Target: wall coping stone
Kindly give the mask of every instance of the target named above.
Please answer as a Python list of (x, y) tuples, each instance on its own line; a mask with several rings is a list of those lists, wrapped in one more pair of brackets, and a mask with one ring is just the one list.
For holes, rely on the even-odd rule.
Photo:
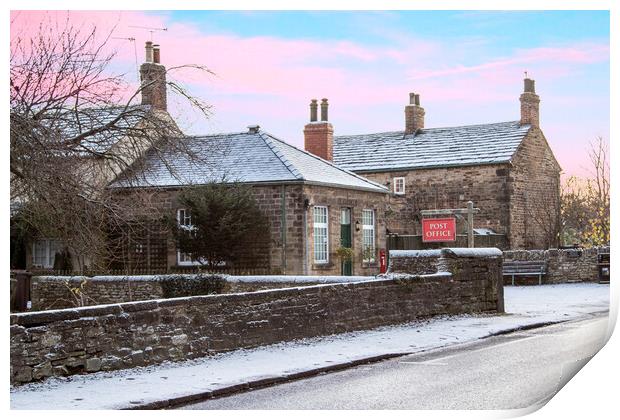
[(446, 248), (442, 249), (442, 254), (443, 256), (463, 258), (476, 257), (502, 257), (503, 253), (500, 249), (492, 247), (490, 248)]
[(145, 282), (152, 281), (159, 282), (171, 278), (175, 278), (182, 277), (188, 279), (196, 279), (200, 277), (218, 277), (228, 282), (236, 283), (335, 283), (356, 282), (370, 280), (375, 276), (318, 276), (282, 275), (251, 275), (247, 276), (220, 274), (216, 273), (189, 274), (177, 274), (147, 275), (114, 275), (94, 276), (90, 277), (86, 276), (33, 276), (31, 280), (41, 282), (78, 281), (94, 281)]
[(389, 252), (390, 258), (394, 257), (399, 258), (408, 257), (412, 258), (427, 257), (457, 257), (461, 258), (476, 257), (501, 257), (503, 254), (501, 250), (492, 246), (491, 248), (448, 248), (425, 250), (390, 250)]

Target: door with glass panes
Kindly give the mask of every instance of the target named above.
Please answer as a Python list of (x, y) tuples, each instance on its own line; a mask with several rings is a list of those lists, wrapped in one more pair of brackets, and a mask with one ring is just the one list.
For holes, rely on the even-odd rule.
[[(342, 248), (352, 248), (352, 242), (351, 219), (351, 208), (341, 208), (341, 231), (340, 244)], [(350, 258), (341, 258), (341, 271), (342, 275), (348, 276), (352, 275), (352, 262)]]

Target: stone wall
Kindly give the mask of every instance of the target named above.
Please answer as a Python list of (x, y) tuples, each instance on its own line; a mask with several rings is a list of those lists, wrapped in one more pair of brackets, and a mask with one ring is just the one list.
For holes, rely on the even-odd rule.
[(373, 277), (351, 276), (345, 277), (319, 276), (239, 276), (196, 274), (172, 274), (153, 276), (96, 276), (92, 277), (74, 276), (33, 276), (32, 281), (32, 290), (31, 294), (32, 310), (37, 311), (147, 300), (213, 294), (248, 292), (281, 288), (286, 288), (329, 283), (371, 280)]
[(493, 255), (463, 255), (447, 251), (442, 254), (443, 267), (439, 273), (425, 275), (407, 274), (392, 274), (376, 280), (331, 284), (245, 293), (190, 297), (17, 314), (10, 315), (11, 353), (11, 383), (22, 383), (49, 377), (143, 366), (169, 361), (189, 359), (241, 348), (248, 348), (301, 338), (339, 333), (407, 322), (432, 315), (495, 311), (503, 311), (503, 295), (501, 283), (501, 258)]
[[(406, 235), (416, 235), (421, 234), (420, 210), (451, 208), (466, 208), (468, 201), (473, 200), (475, 207), (482, 209), (474, 218), (474, 227), (479, 228), (489, 228), (500, 234), (507, 234), (509, 230), (509, 170), (507, 165), (481, 165), (483, 166), (452, 167), (373, 173), (361, 173), (361, 175), (393, 190), (393, 177), (405, 177), (405, 195), (392, 195), (389, 200), (389, 214), (387, 220), (387, 226), (391, 232)], [(466, 233), (465, 221), (457, 220), (457, 233)]]
[(32, 278), (31, 295), (32, 309), (36, 311), (54, 309), (68, 308), (126, 302), (221, 293), (227, 290), (226, 276), (191, 274), (180, 274), (176, 275), (144, 276), (97, 276), (93, 277), (37, 276)]
[[(504, 251), (504, 261), (547, 261), (547, 275), (543, 277), (543, 283), (588, 282), (594, 282), (599, 280), (598, 275), (598, 252), (609, 253), (609, 247), (603, 247), (601, 248), (552, 249), (546, 250), (520, 250)], [(527, 283), (527, 279), (519, 278), (515, 278), (515, 282), (520, 284)], [(511, 279), (507, 277), (507, 281)]]
[(519, 147), (513, 158), (510, 170), (510, 182), (508, 188), (510, 196), (510, 221), (509, 240), (512, 249), (547, 249), (557, 247), (560, 209), (560, 168), (541, 130), (532, 127)]
[(428, 274), (436, 272), (442, 254), (442, 250), (406, 250), (402, 251), (398, 250), (389, 250), (389, 260), (388, 273), (405, 273)]
[(34, 276), (32, 280), (31, 298), (32, 304), (32, 310), (36, 311), (53, 309), (68, 308), (79, 306), (85, 306), (162, 298), (163, 293), (160, 282), (154, 281), (101, 281), (85, 277), (40, 277)]
[(390, 251), (390, 262), (388, 270), (388, 275), (394, 278), (408, 278), (409, 273), (429, 272), (434, 271), (438, 273), (450, 273), (455, 282), (467, 282), (469, 289), (468, 293), (461, 290), (454, 296), (461, 304), (471, 299), (478, 299), (493, 307), (499, 312), (504, 312), (502, 268), (503, 262), (502, 251), (497, 248), (445, 248), (440, 250), (418, 250), (406, 251), (402, 250)]

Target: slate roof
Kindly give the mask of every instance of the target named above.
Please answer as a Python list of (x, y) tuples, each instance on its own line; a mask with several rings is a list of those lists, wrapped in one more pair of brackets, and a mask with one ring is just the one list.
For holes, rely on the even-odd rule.
[(413, 169), (505, 163), (510, 161), (529, 129), (531, 125), (520, 125), (519, 121), (488, 124), (443, 128), (434, 128), (422, 129), (414, 135), (405, 135), (403, 131), (358, 135), (334, 136), (334, 163), (347, 170), (359, 172), (388, 171), (402, 169)]
[(54, 121), (55, 125), (55, 129), (59, 130), (62, 138), (72, 138), (95, 127), (100, 127), (114, 120), (119, 114), (123, 113), (122, 118), (115, 124), (115, 128), (107, 130), (101, 133), (94, 134), (83, 140), (77, 151), (87, 151), (97, 153), (103, 153), (107, 151), (123, 137), (128, 134), (128, 130), (134, 127), (146, 118), (151, 107), (147, 105), (131, 105), (123, 112), (124, 106), (114, 106), (102, 108), (81, 108), (77, 117), (73, 112), (69, 111), (61, 115)]
[(220, 134), (202, 136), (186, 136), (180, 139), (190, 153), (175, 151), (165, 152), (161, 155), (152, 151), (147, 152), (144, 162), (133, 178), (118, 179), (111, 187), (170, 187), (213, 182), (232, 181), (248, 183), (301, 183), (331, 186), (387, 193), (386, 187), (368, 180), (287, 143), (264, 131)]

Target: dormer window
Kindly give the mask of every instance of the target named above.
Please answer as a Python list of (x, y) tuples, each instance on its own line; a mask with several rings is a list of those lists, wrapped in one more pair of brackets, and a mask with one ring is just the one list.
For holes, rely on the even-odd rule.
[(404, 195), (405, 193), (405, 178), (403, 177), (395, 177), (393, 180), (394, 194), (399, 195)]

